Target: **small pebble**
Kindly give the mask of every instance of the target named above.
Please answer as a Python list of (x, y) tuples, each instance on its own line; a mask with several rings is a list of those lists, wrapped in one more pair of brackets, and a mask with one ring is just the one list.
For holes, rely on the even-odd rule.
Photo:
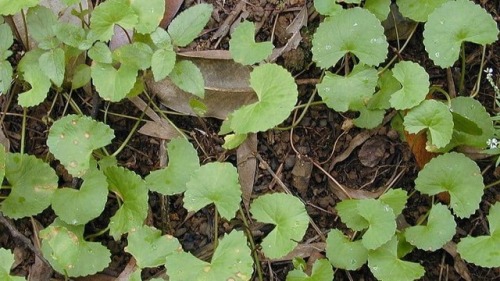
[(284, 166), (285, 170), (289, 170), (293, 168), (295, 164), (296, 160), (296, 156), (294, 155), (289, 155), (285, 160)]

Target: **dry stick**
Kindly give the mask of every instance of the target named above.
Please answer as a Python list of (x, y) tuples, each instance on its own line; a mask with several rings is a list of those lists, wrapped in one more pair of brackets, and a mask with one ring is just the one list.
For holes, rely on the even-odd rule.
[[(276, 181), (278, 184), (285, 192), (286, 193), (290, 195), (293, 195), (291, 191), (289, 189), (274, 172), (265, 160), (257, 153), (255, 153), (255, 157), (263, 164), (265, 168), (271, 175)], [(309, 217), (309, 221), (311, 225), (322, 239), (322, 241), (326, 241), (326, 238), (322, 232), (312, 219), (312, 218)], [(307, 204), (300, 197), (296, 197), (305, 205)]]
[(218, 39), (216, 43), (213, 48), (216, 49), (220, 43), (223, 37), (227, 35), (229, 33), (231, 25), (232, 25), (238, 15), (239, 15), (246, 5), (246, 1), (241, 1), (229, 15), (222, 24), (219, 28), (213, 35), (211, 39), (212, 40)]
[(36, 248), (28, 238), (19, 232), (16, 228), (10, 221), (5, 218), (2, 212), (0, 212), (0, 223), (4, 225), (9, 230), (13, 237), (14, 238), (19, 240), (28, 248), (42, 261), (50, 267), (52, 266), (48, 263), (48, 262), (43, 256), (41, 252)]
[(454, 81), (451, 68), (449, 66), (446, 70), (446, 74), (448, 86), (448, 91), (451, 98), (455, 98), (456, 96), (456, 90)]

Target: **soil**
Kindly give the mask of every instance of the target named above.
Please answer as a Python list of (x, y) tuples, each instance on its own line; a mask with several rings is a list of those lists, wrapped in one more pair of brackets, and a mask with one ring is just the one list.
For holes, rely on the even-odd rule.
[[(332, 177), (355, 193), (373, 197), (382, 189), (396, 187), (402, 188), (412, 194), (405, 209), (403, 221), (413, 225), (431, 206), (431, 198), (414, 192), (414, 181), (420, 169), (410, 149), (388, 122), (373, 130), (361, 130), (352, 126), (353, 113), (339, 114), (321, 104), (309, 107), (301, 120), (302, 108), (293, 113), (280, 127), (285, 128), (300, 120), (293, 129), (276, 129), (257, 134), (257, 154), (259, 158), (253, 186), (252, 198), (269, 192), (283, 192), (281, 182), (306, 203), (308, 213), (320, 230), (320, 235), (311, 226), (301, 244), (322, 243), (322, 238), (331, 228), (347, 229), (336, 214), (335, 205), (343, 198), (328, 178)], [(247, 19), (258, 24), (257, 41), (273, 40), (276, 47), (284, 46), (291, 35), (285, 31), (305, 4), (308, 10), (307, 26), (300, 29), (302, 40), (295, 49), (283, 53), (276, 62), (291, 71), (299, 85), (299, 102), (304, 105), (314, 92), (314, 87), (320, 76), (320, 70), (312, 63), (311, 44), (312, 34), (322, 18), (311, 8), (313, 0), (249, 0), (245, 6)], [(182, 196), (163, 197), (151, 192), (148, 223), (179, 239), (184, 249), (206, 259), (210, 259), (213, 230), (213, 208), (208, 208), (191, 215), (182, 207)], [(72, 111), (65, 108), (66, 100), (52, 92), (43, 104), (29, 109), (26, 130), (25, 152), (49, 160), (60, 176), (60, 186), (73, 186), (75, 182), (49, 153), (46, 144), (47, 132), (52, 121)], [(415, 250), (404, 258), (425, 266), (426, 273), (422, 280), (500, 280), (500, 269), (488, 269), (468, 264), (453, 256), (453, 251), (440, 250), (433, 252)], [(172, 114), (168, 117), (190, 136), (202, 162), (228, 161), (237, 165), (236, 151), (227, 151), (222, 148), (223, 138), (217, 134), (221, 124), (221, 120)], [(119, 147), (133, 129), (135, 121), (122, 116), (140, 117), (141, 113), (129, 100), (109, 105), (102, 103), (97, 112), (95, 98), (78, 91), (72, 97), (86, 115), (94, 115), (97, 120), (104, 120), (106, 111), (106, 121), (115, 131), (116, 138), (108, 150), (113, 151)], [(118, 156), (119, 163), (143, 177), (162, 166), (161, 146), (165, 144), (163, 140), (135, 132), (126, 147)], [(41, 269), (32, 250), (0, 221), (0, 247), (12, 249), (17, 257), (12, 274), (27, 276), (31, 273), (31, 280), (65, 280), (61, 276), (46, 269), (44, 274), (34, 275), (34, 268)], [(193, 50), (228, 49), (229, 36), (225, 35), (214, 40), (213, 36), (239, 4), (236, 0), (208, 0), (215, 8), (212, 18), (202, 36), (186, 49)], [(488, 233), (486, 216), (489, 206), (500, 200), (500, 189), (496, 186), (486, 190), (480, 209), (469, 219), (459, 220), (454, 242), (467, 235), (483, 235)], [(10, 144), (10, 152), (17, 152), (21, 149), (22, 108), (7, 96), (0, 96), (3, 131)], [(450, 88), (445, 69), (434, 66), (428, 58), (422, 45), (422, 27), (419, 28), (400, 58), (420, 62), (431, 76), (431, 84)], [(97, 238), (112, 251), (112, 263), (100, 274), (82, 280), (112, 280), (122, 274), (131, 261), (131, 256), (124, 251), (126, 239), (115, 241), (105, 234)], [(50, 224), (55, 218), (53, 211), (49, 209), (34, 217), (7, 221), (24, 237), (36, 242), (36, 230)], [(469, 92), (475, 84), (481, 59), (481, 48), (468, 43), (466, 50), (467, 61), (466, 88)], [(265, 280), (282, 280), (293, 267), (291, 260), (277, 261), (262, 260)], [(115, 200), (110, 198), (104, 212), (86, 226), (86, 234), (96, 233), (105, 227), (118, 207)], [(357, 271), (336, 270), (335, 280), (376, 280), (366, 266)], [(484, 78), (478, 98), (493, 115), (498, 111), (494, 102), (496, 94)], [(500, 68), (500, 44), (494, 44), (486, 49), (486, 66), (494, 69), (497, 81)], [(497, 181), (500, 175), (492, 159), (477, 160), (487, 184)], [(475, 0), (499, 21), (500, 1)], [(241, 220), (227, 221), (222, 220), (218, 226), (220, 236), (241, 225)], [(257, 242), (270, 231), (269, 226), (251, 224)], [(164, 274), (164, 267), (142, 271), (144, 279)], [(314, 251), (305, 257), (310, 263), (324, 256), (324, 251)], [(21, 49), (17, 44), (12, 62), (18, 62)], [(185, 0), (181, 10), (200, 1)], [(390, 41), (391, 49), (397, 49), (398, 41)]]

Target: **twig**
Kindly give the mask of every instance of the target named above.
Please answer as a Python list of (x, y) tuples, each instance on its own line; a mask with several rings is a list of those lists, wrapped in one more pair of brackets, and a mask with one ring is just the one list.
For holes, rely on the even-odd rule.
[(0, 223), (4, 225), (10, 232), (13, 238), (18, 240), (20, 241), (39, 258), (39, 259), (50, 267), (52, 267), (51, 266), (48, 261), (44, 258), (42, 254), (32, 243), (28, 238), (19, 232), (16, 228), (9, 220), (5, 218), (2, 212), (0, 212)]

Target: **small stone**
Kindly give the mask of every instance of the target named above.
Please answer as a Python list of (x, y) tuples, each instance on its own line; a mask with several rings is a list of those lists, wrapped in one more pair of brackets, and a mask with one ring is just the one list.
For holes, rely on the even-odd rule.
[(296, 160), (296, 156), (294, 155), (289, 155), (285, 160), (284, 166), (285, 170), (289, 170), (293, 168), (295, 164)]

